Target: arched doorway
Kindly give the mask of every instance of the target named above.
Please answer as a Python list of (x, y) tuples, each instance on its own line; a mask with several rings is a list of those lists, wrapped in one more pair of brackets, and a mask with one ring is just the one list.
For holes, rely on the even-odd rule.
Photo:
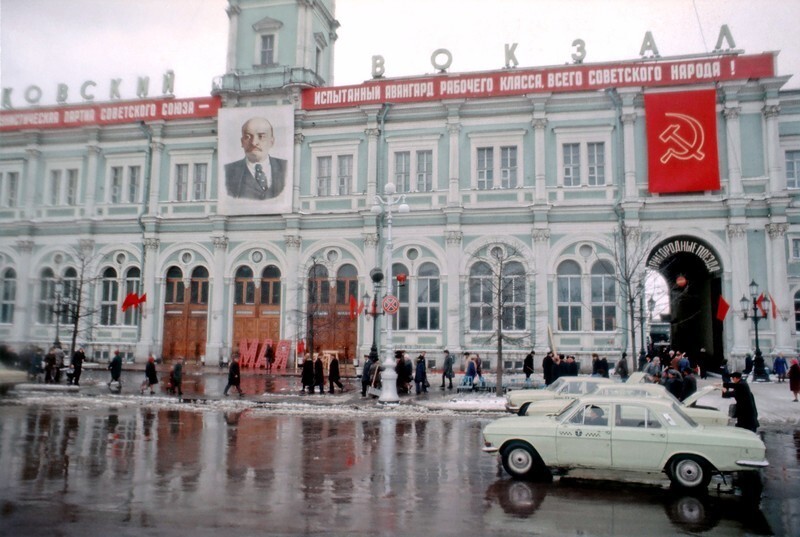
[(167, 270), (166, 281), (164, 323), (162, 358), (166, 361), (182, 358), (192, 361), (200, 361), (205, 354), (207, 334), (207, 312), (209, 293), (209, 283), (208, 270), (201, 266), (194, 268), (189, 281), (190, 292), (186, 292), (182, 268), (173, 265)]
[(719, 256), (710, 245), (699, 239), (689, 236), (676, 236), (663, 241), (653, 249), (647, 261), (647, 267), (660, 273), (666, 281), (669, 298), (671, 348), (687, 352), (690, 357), (698, 357), (701, 349), (705, 349), (710, 362), (706, 366), (713, 369), (718, 366), (724, 355), (723, 342), (723, 322), (716, 318), (722, 284), (722, 268)]
[(235, 271), (234, 296), (233, 342), (234, 349), (238, 349), (241, 342), (256, 341), (261, 345), (265, 340), (272, 340), (274, 348), (280, 337), (281, 270), (273, 265), (265, 266), (259, 277), (255, 279), (253, 270), (248, 266), (242, 265)]
[(307, 311), (307, 333), (306, 340), (314, 351), (337, 351), (341, 363), (348, 363), (355, 356), (357, 337), (357, 317), (352, 310), (352, 301), (358, 301), (358, 282), (356, 267), (347, 263), (338, 269), (335, 280), (330, 278), (327, 268), (320, 264), (315, 264), (309, 269), (308, 278)]

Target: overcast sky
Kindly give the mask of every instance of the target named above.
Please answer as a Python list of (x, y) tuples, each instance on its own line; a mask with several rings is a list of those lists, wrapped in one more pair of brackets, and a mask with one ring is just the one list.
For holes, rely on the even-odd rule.
[[(437, 48), (449, 48), (453, 57), (450, 73), (503, 68), (505, 43), (519, 43), (515, 53), (521, 68), (570, 63), (573, 39), (586, 41), (586, 63), (637, 59), (646, 32), (650, 30), (662, 57), (708, 52), (714, 49), (721, 25), (728, 24), (737, 47), (750, 54), (779, 50), (778, 75), (794, 75), (785, 88), (800, 88), (800, 0), (336, 0), (336, 17), (341, 24), (336, 44), (335, 85), (356, 84), (371, 77), (371, 56), (379, 54), (385, 57), (386, 77), (419, 75), (433, 72), (429, 57)], [(120, 89), (123, 98), (135, 98), (136, 77), (151, 77), (151, 97), (160, 95), (162, 74), (169, 68), (175, 72), (175, 92), (178, 97), (209, 96), (213, 77), (224, 74), (227, 39), (226, 0), (0, 0), (0, 84), (12, 88), (12, 101), (17, 108), (26, 106), (21, 96), (27, 86), (38, 85), (43, 91), (42, 104), (55, 104), (56, 84), (65, 82), (70, 88), (68, 103), (79, 103), (78, 89), (85, 80), (96, 81), (96, 100), (105, 100), (112, 78), (124, 79)]]

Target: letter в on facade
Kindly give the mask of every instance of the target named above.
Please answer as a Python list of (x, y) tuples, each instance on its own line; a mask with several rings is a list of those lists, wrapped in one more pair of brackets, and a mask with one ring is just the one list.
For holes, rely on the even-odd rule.
[(372, 78), (378, 78), (382, 77), (385, 71), (385, 61), (383, 56), (379, 55), (372, 55)]

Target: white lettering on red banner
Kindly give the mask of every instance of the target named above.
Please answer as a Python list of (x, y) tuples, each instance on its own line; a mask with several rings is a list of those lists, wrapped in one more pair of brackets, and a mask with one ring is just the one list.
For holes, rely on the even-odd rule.
[(610, 64), (588, 64), (528, 69), (512, 69), (482, 74), (446, 74), (408, 79), (377, 79), (353, 86), (307, 89), (303, 91), (302, 106), (308, 110), (355, 106), (388, 102), (415, 102), (432, 100), (495, 97), (527, 94), (540, 92), (595, 91), (609, 88), (638, 86), (647, 87), (671, 86), (716, 81), (775, 77), (776, 73), (774, 52), (755, 55), (718, 56), (685, 60), (642, 60)]
[(221, 104), (220, 99), (215, 97), (188, 99), (162, 99), (47, 108), (32, 110), (8, 111), (0, 111), (0, 131), (7, 131), (29, 129), (46, 129), (79, 127), (91, 125), (105, 125), (154, 120), (169, 120), (216, 117)]

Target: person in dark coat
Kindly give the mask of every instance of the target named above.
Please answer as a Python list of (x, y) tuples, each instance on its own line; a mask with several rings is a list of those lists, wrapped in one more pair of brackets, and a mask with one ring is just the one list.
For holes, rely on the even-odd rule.
[(800, 364), (797, 359), (793, 359), (789, 368), (788, 375), (789, 379), (790, 391), (792, 391), (794, 396), (793, 402), (798, 402), (798, 393), (800, 393)]
[(113, 357), (108, 366), (108, 371), (109, 369), (111, 375), (111, 379), (108, 384), (110, 388), (111, 382), (118, 382), (121, 386), (121, 382), (122, 360), (120, 354), (118, 350), (116, 350)]
[(272, 345), (270, 343), (266, 349), (265, 353), (266, 361), (266, 368), (267, 372), (271, 372), (273, 365), (275, 361), (275, 353)]
[(549, 386), (555, 380), (553, 376), (554, 362), (553, 357), (553, 353), (550, 351), (548, 351), (542, 362), (542, 368), (544, 379), (545, 385)]
[[(324, 367), (321, 356), (318, 352), (316, 359), (314, 363), (314, 386), (319, 386), (319, 394), (324, 394)], [(313, 392), (313, 385), (312, 387), (312, 394)]]
[(752, 372), (753, 368), (753, 360), (752, 356), (748, 353), (745, 357), (745, 367), (742, 373), (746, 376), (747, 375), (748, 375)]
[(723, 384), (731, 382), (730, 372), (727, 365), (728, 363), (727, 359), (723, 359), (720, 366), (720, 372)]
[(341, 379), (338, 359), (335, 354), (331, 359), (329, 365), (329, 373), (328, 377), (329, 383), (329, 393), (332, 394), (335, 392), (334, 385), (338, 386), (341, 392), (344, 392), (344, 387), (341, 381)]
[(173, 367), (171, 375), (171, 382), (173, 389), (177, 394), (179, 398), (182, 398), (182, 375), (183, 359), (179, 359)]
[(85, 353), (83, 347), (79, 347), (75, 352), (72, 357), (71, 361), (71, 365), (73, 369), (73, 373), (71, 381), (71, 384), (78, 386), (82, 372), (82, 365), (85, 360)]
[(566, 361), (565, 376), (578, 376), (580, 368), (578, 363), (573, 355), (568, 355)]
[(455, 359), (451, 355), (448, 350), (444, 350), (444, 360), (442, 376), (442, 383), (439, 389), (445, 389), (445, 382), (447, 378), (449, 381), (449, 389), (453, 390), (453, 386), (452, 379), (455, 377), (453, 367)]
[(424, 351), (418, 356), (416, 365), (414, 379), (417, 396), (421, 393), (427, 393), (427, 387), (429, 384), (427, 378), (427, 373), (425, 361), (425, 353)]
[(226, 397), (228, 394), (228, 390), (232, 387), (236, 389), (240, 397), (244, 395), (241, 389), (240, 384), (241, 380), (239, 360), (237, 355), (233, 355), (228, 374), (228, 381), (223, 393)]
[(682, 401), (686, 400), (686, 399), (697, 391), (697, 381), (692, 368), (687, 368), (682, 372), (683, 378), (683, 386), (682, 395), (680, 399)]
[(305, 392), (307, 387), (309, 393), (314, 394), (314, 364), (312, 359), (310, 353), (306, 353), (303, 361), (301, 377), (302, 388), (301, 392)]
[(773, 363), (773, 372), (778, 378), (778, 382), (785, 382), (787, 370), (787, 363), (785, 359), (782, 354), (778, 354)]
[(48, 384), (54, 382), (56, 365), (55, 347), (51, 347), (47, 354), (45, 355), (44, 360), (44, 373), (45, 375), (44, 382)]
[(602, 357), (599, 361), (598, 366), (598, 371), (599, 375), (605, 378), (609, 378), (609, 366), (608, 361), (606, 357)]
[(361, 376), (362, 392), (362, 397), (366, 397), (367, 393), (367, 389), (369, 385), (371, 380), (370, 375), (370, 369), (372, 362), (370, 359), (369, 355), (364, 355), (364, 364)]
[(667, 378), (664, 384), (667, 390), (675, 397), (680, 400), (683, 394), (683, 383), (681, 375), (676, 369), (668, 369), (666, 372)]
[(616, 375), (620, 377), (623, 382), (627, 380), (629, 375), (629, 371), (627, 362), (626, 353), (623, 353), (622, 356), (615, 366), (615, 371)]
[(742, 373), (738, 371), (731, 373), (731, 383), (723, 383), (722, 387), (723, 391), (722, 398), (734, 398), (736, 406), (734, 416), (737, 420), (735, 426), (747, 429), (755, 432), (759, 426), (757, 410), (753, 396), (749, 386), (742, 378)]
[(142, 384), (140, 388), (140, 394), (143, 394), (145, 389), (149, 387), (150, 394), (154, 394), (153, 386), (158, 384), (158, 379), (156, 369), (155, 358), (151, 355), (150, 355), (146, 364), (145, 371), (145, 379)]
[(535, 351), (531, 350), (525, 357), (523, 363), (523, 372), (525, 375), (525, 381), (530, 383), (530, 378), (534, 371), (534, 357)]

